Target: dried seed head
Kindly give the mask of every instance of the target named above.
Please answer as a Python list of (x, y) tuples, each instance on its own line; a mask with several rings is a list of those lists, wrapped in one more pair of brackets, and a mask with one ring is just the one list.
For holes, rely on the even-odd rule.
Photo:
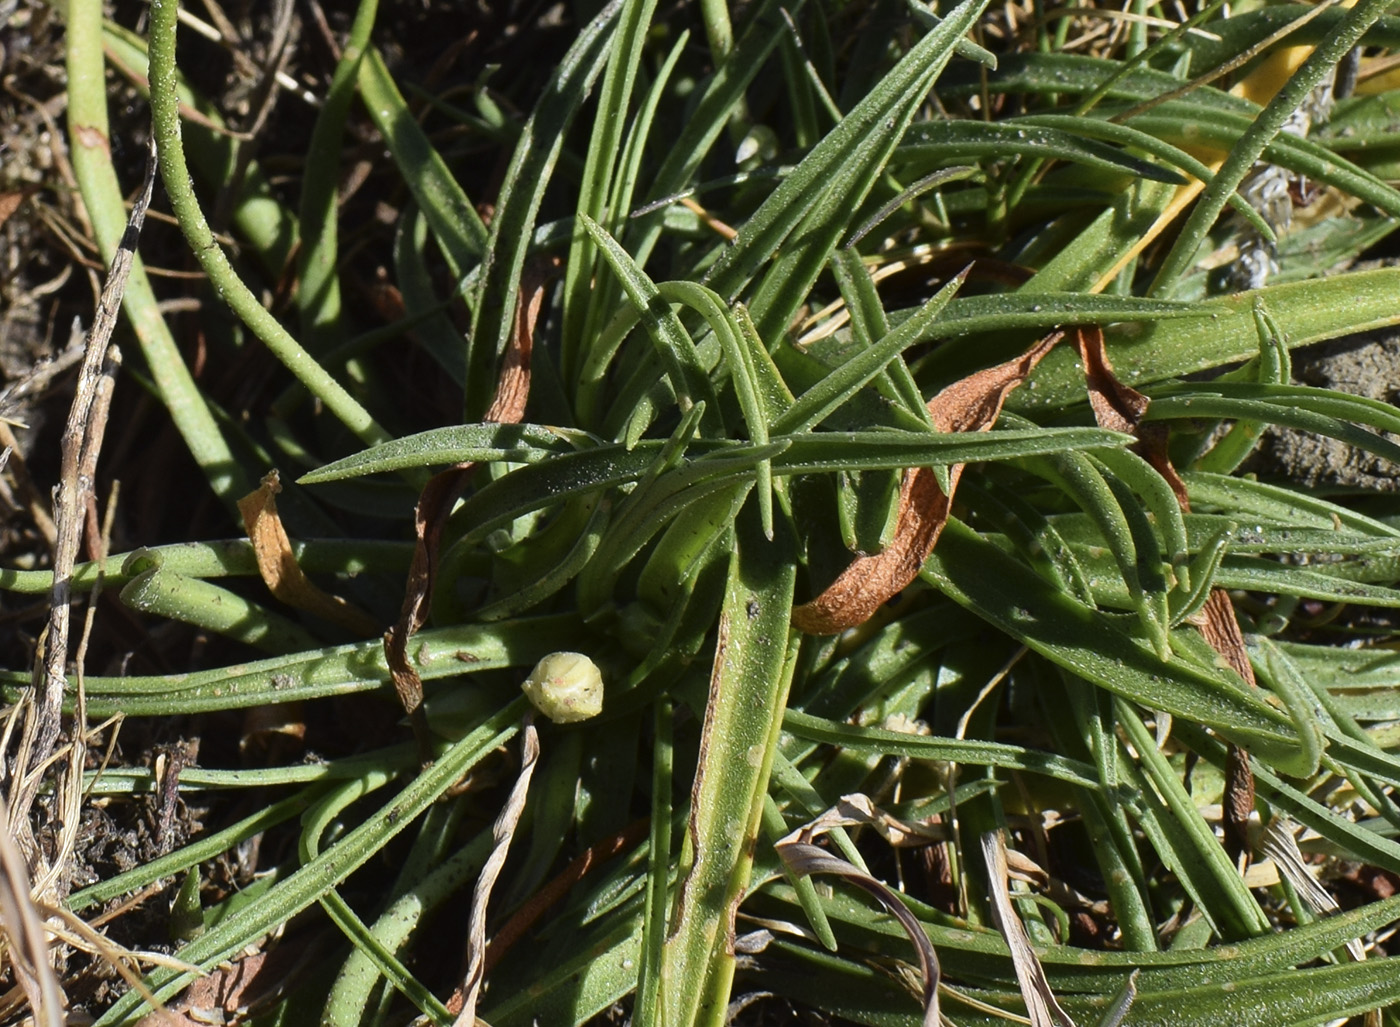
[(535, 667), (521, 687), (536, 708), (555, 723), (572, 723), (588, 719), (601, 712), (603, 701), (603, 681), (598, 667), (586, 656), (573, 652), (558, 652), (545, 657)]

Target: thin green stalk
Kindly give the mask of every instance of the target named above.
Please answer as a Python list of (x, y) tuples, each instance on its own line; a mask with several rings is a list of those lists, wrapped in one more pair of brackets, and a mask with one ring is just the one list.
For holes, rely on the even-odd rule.
[[(466, 737), (450, 746), (440, 757), (369, 818), (257, 900), (235, 912), (179, 951), (178, 959), (209, 969), (278, 925), (283, 924), (336, 887), (373, 856), (484, 757), (513, 737), (528, 703), (521, 697), (493, 714)], [(140, 994), (132, 990), (106, 1011), (97, 1023), (103, 1027), (133, 1024), (147, 1004)], [(147, 987), (163, 1001), (196, 979), (197, 974), (160, 967), (146, 978)]]
[[(67, 16), (68, 129), (73, 170), (104, 262), (112, 260), (125, 229), (124, 201), (111, 159), (103, 53), (102, 3), (98, 0), (69, 0)], [(134, 262), (122, 301), (162, 400), (192, 456), (206, 476), (214, 493), (229, 506), (250, 487), (207, 407), (160, 312), (140, 257)]]
[(1218, 926), (1243, 937), (1267, 934), (1270, 929), (1268, 920), (1203, 817), (1189, 794), (1137, 714), (1125, 700), (1115, 699), (1116, 720), (1138, 755), (1140, 769), (1152, 782), (1175, 821), (1173, 844), (1178, 845), (1182, 859), (1195, 858), (1203, 884), (1208, 876), (1216, 889), (1213, 916)]
[[(295, 250), (297, 228), (293, 214), (278, 201), (266, 176), (255, 161), (245, 166), (239, 194), (231, 213), (231, 226), (268, 274), (274, 278), (283, 273), (288, 257)], [(226, 126), (215, 105), (197, 92), (180, 76), (179, 89), (182, 102), (200, 114), (208, 124), (188, 123), (189, 152), (196, 171), (204, 183), (219, 186), (233, 173), (235, 159), (233, 140), (226, 132)], [(108, 20), (104, 25), (104, 45), (109, 66), (128, 79), (133, 88), (149, 99), (147, 40)]]
[[(355, 951), (371, 961), (378, 970), (438, 1027), (448, 1027), (453, 1021), (452, 1016), (441, 1003), (398, 959), (390, 946), (364, 923), (339, 894), (334, 887), (319, 898), (321, 906), (355, 946)], [(345, 809), (366, 793), (384, 785), (392, 778), (390, 774), (376, 773), (360, 779), (347, 782), (331, 792), (306, 814), (300, 844), (302, 863), (311, 863), (319, 855), (321, 837)]]
[[(354, 575), (367, 572), (402, 573), (410, 563), (412, 543), (354, 539), (305, 542), (293, 540), (292, 551), (303, 571)], [(245, 539), (179, 543), (136, 550), (168, 570), (193, 578), (216, 578), (228, 576), (257, 576), (258, 570), (253, 545)], [(148, 568), (138, 563), (126, 566), (135, 553), (109, 555), (104, 577), (100, 560), (76, 564), (72, 577), (72, 589), (76, 594), (91, 591), (101, 579), (106, 587), (123, 584)], [(53, 573), (49, 570), (19, 570), (4, 568), (0, 570), (0, 590), (28, 594), (46, 594), (52, 587)]]
[(294, 339), (239, 278), (211, 230), (193, 190), (183, 148), (176, 79), (176, 46), (177, 0), (160, 0), (152, 5), (149, 52), (153, 128), (160, 150), (162, 176), (175, 214), (193, 252), (219, 294), (254, 333), (327, 409), (364, 442), (373, 445), (392, 438), (347, 391)]
[(67, 907), (74, 913), (133, 891), (218, 856), (246, 839), (269, 829), (304, 811), (320, 790), (320, 786), (312, 786), (293, 796), (266, 807), (227, 828), (157, 859), (140, 865), (76, 892), (67, 900)]
[(648, 850), (646, 909), (642, 935), (642, 958), (638, 972), (634, 1022), (637, 1027), (653, 1027), (660, 1022), (660, 970), (670, 904), (669, 885), (671, 880), (672, 788), (674, 762), (673, 703), (669, 696), (660, 696), (654, 707), (654, 742), (650, 836)]
[(726, 0), (701, 0), (701, 13), (712, 58), (715, 64), (720, 64), (727, 58), (734, 48), (733, 29)]
[(336, 270), (338, 241), (337, 188), (342, 135), (353, 97), (360, 63), (377, 14), (377, 0), (360, 0), (346, 45), (333, 76), (324, 106), (317, 118), (307, 152), (299, 214), (302, 244), (299, 263), (300, 283), (297, 296), (302, 332), (310, 351), (321, 353), (338, 339), (341, 308), (340, 286)]
[[(464, 847), (459, 849), (387, 908), (371, 927), (370, 932), (387, 951), (394, 952), (404, 944), (425, 916), (467, 883), (477, 873), (489, 852), (492, 839), (489, 831), (483, 831)], [(368, 952), (356, 948), (342, 967), (330, 991), (321, 1020), (322, 1027), (359, 1027), (375, 987), (382, 977), (381, 968)]]

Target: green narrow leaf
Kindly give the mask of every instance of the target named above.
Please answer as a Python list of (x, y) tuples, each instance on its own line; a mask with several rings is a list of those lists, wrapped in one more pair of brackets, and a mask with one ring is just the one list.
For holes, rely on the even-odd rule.
[(910, 318), (875, 345), (865, 350), (832, 372), (804, 393), (773, 426), (774, 435), (806, 430), (819, 422), (875, 377), (904, 350), (922, 340), (925, 330), (935, 321), (961, 286), (967, 275), (963, 272), (956, 276)]
[[(702, 285), (686, 282), (667, 282), (657, 286), (660, 295), (669, 301), (683, 303), (702, 315), (719, 342), (751, 441), (760, 446), (768, 445), (769, 439), (768, 417), (755, 385), (752, 363), (740, 339), (741, 331), (716, 293)], [(771, 460), (764, 459), (756, 465), (758, 503), (765, 536), (773, 538), (773, 512), (772, 507), (773, 481)]]
[[(624, 211), (608, 208), (608, 195), (613, 184), (615, 166), (622, 157), (621, 146), (626, 117), (657, 0), (622, 0), (612, 36), (576, 204), (576, 215), (615, 233)], [(598, 284), (595, 280), (596, 244), (588, 232), (574, 235), (565, 265), (562, 332), (571, 351), (582, 346), (596, 317), (593, 296)], [(566, 355), (564, 368), (572, 368), (573, 358)]]
[(747, 887), (756, 835), (782, 718), (775, 714), (785, 707), (796, 654), (789, 625), (797, 566), (791, 556), (792, 528), (783, 520), (775, 543), (764, 540), (753, 513), (746, 511), (739, 516), (739, 538), (730, 566), (688, 827), (686, 864), (673, 929), (661, 956), (662, 1023), (669, 1025), (721, 1024), (726, 1010), (735, 960), (728, 938), (735, 906)]
[(610, 235), (585, 215), (580, 215), (581, 223), (596, 244), (637, 311), (667, 369), (667, 374), (684, 410), (701, 400), (717, 415), (717, 405), (706, 370), (696, 354), (696, 346), (677, 315), (672, 311), (653, 282)]
[(367, 50), (358, 66), (358, 85), (367, 112), (384, 139), (391, 155), (424, 215), (455, 276), (459, 277), (475, 265), (486, 248), (488, 231), (444, 160), (418, 126), (377, 49)]
[(1287, 717), (1245, 689), (1237, 677), (1177, 656), (1162, 661), (1143, 643), (1126, 634), (1112, 618), (1070, 598), (956, 520), (951, 518), (921, 576), (955, 601), (1056, 664), (1110, 692), (1212, 728), (1279, 766), (1292, 766), (1297, 744)]
[(533, 242), (538, 214), (572, 120), (601, 72), (622, 0), (609, 0), (580, 32), (553, 74), (524, 126), (503, 179), (486, 245), (469, 339), (465, 419), (474, 420), (484, 415), (496, 388), (496, 362), (505, 350), (515, 323), (515, 309), (526, 255)]

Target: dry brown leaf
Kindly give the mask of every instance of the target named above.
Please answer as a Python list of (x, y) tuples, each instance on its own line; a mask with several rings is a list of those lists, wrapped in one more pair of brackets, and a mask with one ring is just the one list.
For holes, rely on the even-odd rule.
[(522, 732), (520, 772), (493, 826), (493, 848), (482, 868), (474, 890), (468, 927), (467, 967), (461, 987), (462, 1005), (454, 1020), (453, 1027), (472, 1027), (476, 1022), (475, 1010), (486, 971), (486, 916), (491, 893), (499, 874), (504, 867), (515, 832), (527, 801), (529, 785), (540, 755), (538, 735), (531, 718), (527, 716)]
[(33, 1023), (45, 1027), (59, 1027), (66, 1022), (67, 999), (53, 969), (47, 936), (31, 895), (30, 875), (24, 858), (13, 839), (6, 803), (0, 799), (0, 940), (8, 976), (18, 984), (27, 1000)]
[(0, 193), (0, 227), (2, 227), (15, 212), (29, 193), (35, 190), (27, 188)]
[(901, 925), (916, 949), (923, 981), (924, 1027), (938, 1027), (941, 1021), (938, 989), (941, 978), (941, 971), (936, 953), (926, 933), (917, 920), (892, 889), (851, 863), (833, 855), (812, 842), (842, 819), (838, 816), (824, 827), (817, 820), (785, 837), (775, 844), (775, 849), (783, 863), (792, 873), (800, 877), (821, 873), (841, 876), (876, 898)]
[(212, 1023), (223, 1023), (249, 1004), (249, 993), (260, 983), (257, 979), (268, 957), (263, 951), (257, 951), (224, 964), (194, 982), (173, 1002), (164, 1009), (153, 1012), (139, 1020), (136, 1027), (207, 1027)]
[(325, 592), (308, 579), (298, 564), (289, 538), (277, 510), (276, 496), (281, 490), (279, 474), (275, 469), (266, 475), (257, 489), (240, 499), (237, 504), (256, 555), (259, 571), (270, 592), (281, 602), (341, 626), (360, 638), (378, 634), (378, 625), (371, 616), (340, 597)]
[(948, 832), (942, 826), (913, 823), (899, 819), (879, 808), (864, 793), (852, 793), (841, 797), (837, 804), (826, 811), (802, 829), (807, 837), (817, 837), (837, 827), (859, 826), (873, 828), (891, 847), (919, 847), (947, 840)]
[(1072, 329), (1084, 369), (1090, 402), (1097, 423), (1102, 428), (1131, 434), (1135, 432), (1150, 402), (1146, 396), (1118, 381), (1107, 358), (1104, 336), (1098, 325), (1080, 325)]
[[(906, 470), (901, 488), (896, 529), (890, 545), (879, 554), (859, 557), (815, 599), (793, 609), (792, 622), (797, 629), (812, 634), (835, 634), (865, 622), (885, 602), (913, 581), (934, 547), (948, 517), (952, 496), (945, 495), (930, 467)], [(985, 431), (993, 426), (1009, 393), (1019, 385), (1063, 336), (1058, 331), (1046, 337), (1021, 356), (1000, 365), (979, 371), (943, 389), (927, 405), (935, 427), (942, 432)], [(955, 491), (964, 465), (954, 463), (948, 470), (949, 488)]]
[[(414, 513), (416, 541), (399, 619), (384, 635), (384, 649), (394, 688), (411, 721), (423, 758), (427, 759), (429, 738), (422, 708), (423, 691), (421, 679), (407, 655), (408, 640), (426, 623), (442, 532), (453, 506), (469, 483), (477, 465), (469, 461), (434, 475), (424, 488)], [(555, 263), (536, 265), (524, 271), (517, 300), (514, 328), (499, 379), (496, 394), (484, 418), (488, 423), (517, 424), (523, 417), (529, 393), (534, 328), (542, 306), (546, 284), (554, 273)]]

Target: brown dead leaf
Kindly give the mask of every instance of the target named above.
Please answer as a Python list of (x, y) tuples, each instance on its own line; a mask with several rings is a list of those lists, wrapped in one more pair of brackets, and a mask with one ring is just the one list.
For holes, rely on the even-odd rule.
[(914, 946), (919, 962), (923, 986), (922, 995), (925, 1012), (921, 1027), (937, 1027), (941, 1023), (939, 993), (941, 968), (932, 945), (919, 922), (892, 889), (851, 863), (815, 845), (788, 837), (774, 846), (784, 864), (795, 876), (802, 877), (818, 874), (830, 874), (842, 877), (874, 897), (901, 926)]
[(481, 869), (474, 890), (468, 925), (467, 965), (463, 983), (459, 989), (462, 995), (462, 1005), (453, 1022), (453, 1027), (474, 1027), (477, 1021), (475, 1011), (485, 975), (487, 908), (493, 888), (506, 861), (511, 844), (527, 801), (529, 785), (540, 754), (538, 735), (531, 716), (526, 716), (522, 732), (520, 772), (493, 826), (493, 847)]
[(41, 916), (34, 903), (29, 869), (12, 832), (8, 804), (0, 800), (0, 938), (5, 950), (8, 975), (18, 986), (27, 1000), (33, 1023), (40, 1027), (59, 1027), (67, 1022), (66, 1013), (68, 1002), (52, 965), (48, 939)]
[[(947, 519), (953, 497), (943, 493), (931, 468), (907, 469), (902, 482), (896, 529), (890, 545), (878, 555), (858, 557), (819, 597), (793, 609), (792, 622), (797, 629), (812, 634), (835, 634), (865, 622), (882, 604), (912, 582), (933, 549)], [(1055, 331), (1016, 359), (975, 373), (946, 387), (927, 404), (935, 427), (942, 432), (984, 431), (993, 427), (1008, 394), (1021, 383), (1064, 335)], [(964, 465), (949, 466), (949, 486), (954, 492)]]
[(1131, 434), (1135, 432), (1150, 402), (1147, 397), (1117, 380), (1108, 361), (1102, 329), (1096, 325), (1080, 325), (1072, 329), (1084, 369), (1090, 402), (1097, 423), (1102, 428)]
[(1190, 505), (1185, 484), (1175, 469), (1168, 454), (1167, 447), (1169, 436), (1169, 427), (1165, 424), (1153, 423), (1138, 427), (1137, 434), (1140, 441), (1136, 448), (1138, 452), (1166, 481), (1171, 488), (1182, 511), (1190, 512)]
[(31, 188), (0, 193), (0, 228), (4, 225), (19, 207), (28, 194), (35, 191)]
[[(384, 634), (384, 649), (394, 688), (413, 725), (423, 759), (427, 758), (429, 738), (422, 708), (422, 681), (407, 655), (408, 639), (426, 623), (443, 528), (455, 503), (469, 483), (477, 465), (468, 461), (434, 475), (423, 489), (415, 511), (416, 544), (398, 622)], [(554, 274), (555, 262), (525, 268), (517, 300), (514, 328), (500, 375), (496, 394), (484, 418), (488, 423), (517, 424), (523, 418), (529, 393), (533, 334), (543, 302), (546, 284)]]
[(291, 543), (278, 513), (275, 496), (281, 491), (279, 473), (274, 469), (266, 475), (258, 488), (238, 501), (238, 507), (255, 552), (260, 574), (272, 594), (280, 601), (343, 627), (361, 639), (378, 633), (378, 625), (370, 615), (342, 598), (325, 592), (307, 578), (297, 562)]
[(196, 981), (178, 998), (164, 1009), (153, 1012), (139, 1020), (136, 1027), (207, 1027), (212, 1023), (222, 1023), (250, 1004), (248, 998), (268, 957), (263, 951), (257, 951), (226, 963)]
[(1213, 589), (1203, 608), (1200, 629), (1207, 642), (1251, 687), (1255, 687), (1257, 682), (1246, 652), (1243, 638), (1228, 594), (1224, 589)]

